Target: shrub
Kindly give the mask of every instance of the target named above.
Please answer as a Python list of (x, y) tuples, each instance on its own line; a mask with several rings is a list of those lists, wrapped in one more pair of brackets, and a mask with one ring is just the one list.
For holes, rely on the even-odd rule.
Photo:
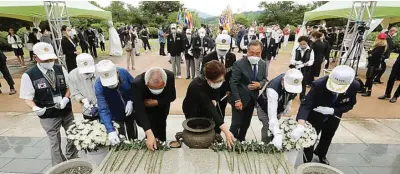
[(158, 34), (158, 29), (155, 27), (148, 27), (149, 31), (149, 37), (152, 38), (157, 38)]
[(8, 51), (12, 49), (10, 47), (7, 40), (8, 32), (4, 31), (0, 31), (0, 50), (5, 51), (7, 50)]
[(24, 33), (27, 31), (25, 27), (21, 27), (23, 28), (18, 29), (18, 32), (17, 30), (17, 29), (13, 29), (16, 31), (17, 31), (16, 34), (19, 36), (23, 43), (25, 42), (24, 39)]

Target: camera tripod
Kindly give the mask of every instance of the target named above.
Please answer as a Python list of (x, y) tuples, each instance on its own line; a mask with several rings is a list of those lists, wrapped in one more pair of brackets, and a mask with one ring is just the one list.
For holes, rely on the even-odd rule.
[[(358, 71), (359, 63), (362, 53), (363, 50), (364, 40), (363, 38), (364, 32), (359, 31), (356, 36), (356, 40), (354, 41), (353, 45), (350, 50), (347, 54), (347, 56), (345, 62), (342, 64), (346, 64), (348, 60), (350, 62), (349, 67), (350, 65), (353, 69), (356, 64), (355, 72), (356, 76)], [(354, 54), (352, 53), (354, 52)], [(353, 57), (352, 55), (353, 54)], [(350, 59), (351, 58), (353, 59)]]

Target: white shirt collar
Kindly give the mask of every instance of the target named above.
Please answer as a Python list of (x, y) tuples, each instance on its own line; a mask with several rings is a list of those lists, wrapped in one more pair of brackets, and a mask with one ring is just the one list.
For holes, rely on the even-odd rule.
[[(302, 51), (301, 47), (300, 46), (296, 49)], [(308, 45), (307, 48), (304, 50), (308, 50), (311, 49)]]
[[(48, 70), (44, 68), (38, 63), (37, 64), (37, 65), (40, 71), (44, 74), (46, 74)], [(54, 71), (54, 69), (52, 68), (50, 69)]]

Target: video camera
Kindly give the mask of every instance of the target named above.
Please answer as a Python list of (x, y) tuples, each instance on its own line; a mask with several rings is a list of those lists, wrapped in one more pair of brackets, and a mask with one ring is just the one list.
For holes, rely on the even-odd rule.
[(359, 22), (358, 20), (357, 24), (359, 25), (357, 28), (359, 34), (362, 35), (363, 35), (365, 31), (370, 29), (370, 27), (366, 26), (366, 23), (364, 22)]

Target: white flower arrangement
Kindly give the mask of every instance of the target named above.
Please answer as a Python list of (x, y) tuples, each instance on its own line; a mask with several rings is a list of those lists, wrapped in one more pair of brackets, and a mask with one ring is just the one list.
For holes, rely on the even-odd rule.
[[(109, 146), (111, 145), (111, 143), (108, 139), (108, 137), (105, 126), (102, 124), (97, 120), (89, 121), (91, 120), (74, 120), (72, 125), (70, 126), (66, 132), (68, 141), (73, 141), (74, 145), (76, 146), (77, 150), (84, 150), (85, 152), (90, 151), (88, 152), (97, 151), (100, 147)], [(116, 130), (118, 134), (118, 128), (120, 127), (117, 123), (113, 122), (113, 126), (117, 129)]]
[[(284, 150), (288, 151), (293, 149), (300, 150), (303, 148), (306, 148), (314, 145), (318, 137), (316, 132), (315, 130), (310, 123), (306, 121), (305, 125), (305, 131), (298, 141), (294, 141), (291, 137), (292, 131), (296, 128), (298, 123), (297, 122), (295, 118), (291, 117), (292, 118), (282, 118), (281, 117), (279, 126), (283, 137), (282, 145), (283, 149)], [(272, 134), (270, 130), (268, 134)]]

